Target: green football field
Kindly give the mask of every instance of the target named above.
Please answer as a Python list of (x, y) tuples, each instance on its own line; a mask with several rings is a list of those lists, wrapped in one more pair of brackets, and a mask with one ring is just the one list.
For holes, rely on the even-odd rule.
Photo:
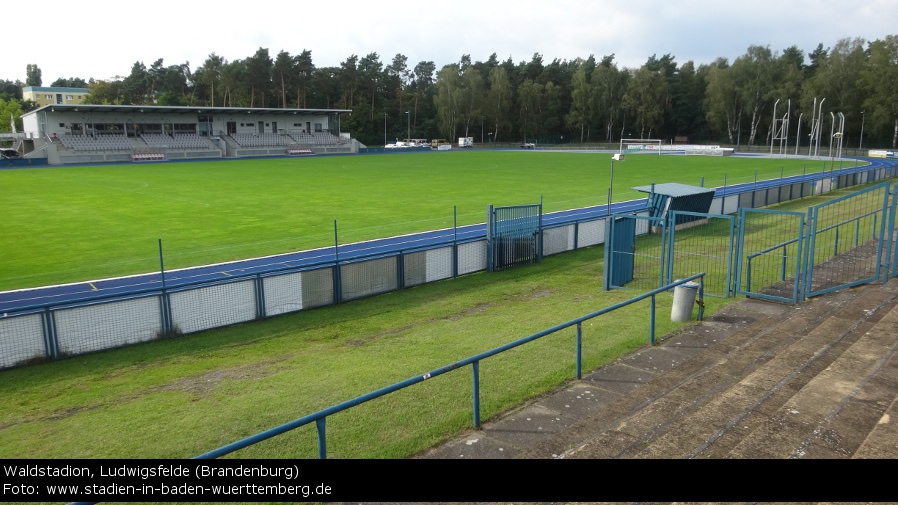
[[(441, 228), (484, 222), (488, 205), (544, 204), (544, 213), (607, 203), (612, 158), (609, 153), (563, 153), (524, 151), (452, 151), (397, 154), (62, 167), (0, 171), (3, 251), (0, 261), (0, 291), (158, 271), (160, 238), (166, 270), (334, 245), (335, 222), (340, 244)], [(822, 161), (732, 157), (668, 156), (632, 155), (614, 165), (614, 201), (644, 197), (630, 187), (657, 183), (676, 182), (714, 187), (824, 170)]]

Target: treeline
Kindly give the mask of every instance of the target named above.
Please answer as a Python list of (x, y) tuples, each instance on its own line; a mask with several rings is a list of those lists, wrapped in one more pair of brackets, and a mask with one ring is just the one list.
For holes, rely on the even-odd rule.
[[(351, 109), (353, 113), (342, 118), (341, 128), (368, 145), (379, 145), (397, 138), (439, 138), (474, 137), (476, 142), (614, 142), (623, 137), (672, 139), (687, 136), (690, 142), (709, 142), (733, 145), (769, 145), (774, 128), (774, 103), (778, 121), (790, 112), (789, 144), (793, 146), (798, 123), (809, 134), (812, 118), (821, 118), (820, 127), (826, 137), (844, 121), (846, 147), (863, 146), (894, 147), (898, 141), (898, 35), (879, 40), (842, 39), (829, 49), (820, 44), (807, 55), (795, 45), (781, 51), (754, 45), (732, 61), (722, 57), (710, 63), (676, 62), (674, 55), (652, 56), (639, 68), (620, 67), (612, 55), (546, 62), (539, 53), (527, 61), (499, 60), (494, 53), (485, 61), (473, 61), (469, 54), (438, 70), (432, 61), (422, 61), (411, 67), (406, 56), (397, 53), (386, 65), (378, 54), (352, 55), (335, 67), (316, 67), (308, 49), (295, 56), (283, 50), (273, 57), (264, 47), (248, 58), (229, 61), (213, 53), (195, 70), (187, 63), (166, 66), (160, 58), (148, 67), (137, 61), (128, 76), (111, 80), (60, 79), (51, 85), (87, 84), (90, 103)], [(40, 68), (29, 64), (28, 79), (40, 78)], [(0, 80), (0, 99), (8, 86)]]

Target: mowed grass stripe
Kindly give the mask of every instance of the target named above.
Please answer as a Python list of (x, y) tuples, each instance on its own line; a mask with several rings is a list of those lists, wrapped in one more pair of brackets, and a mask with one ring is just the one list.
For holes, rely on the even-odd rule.
[[(158, 240), (162, 239), (167, 270), (327, 246), (334, 243), (334, 221), (338, 224), (339, 242), (346, 243), (453, 226), (453, 208), (461, 225), (484, 222), (487, 205), (516, 205), (543, 202), (547, 212), (605, 203), (609, 184), (610, 160), (609, 154), (496, 151), (474, 151), (362, 156), (266, 159), (10, 170), (0, 171), (3, 253), (0, 263), (0, 291), (159, 271)], [(807, 161), (731, 158), (637, 155), (615, 165), (615, 201), (621, 201), (645, 196), (629, 188), (654, 182), (678, 182), (697, 185), (703, 175), (707, 187), (730, 184), (764, 178), (798, 174), (810, 169)]]

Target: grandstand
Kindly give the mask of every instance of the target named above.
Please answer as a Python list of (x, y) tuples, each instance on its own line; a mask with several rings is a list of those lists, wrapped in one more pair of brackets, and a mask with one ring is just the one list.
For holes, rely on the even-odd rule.
[(300, 154), (357, 153), (361, 145), (347, 134), (339, 131), (339, 115), (352, 111), (340, 109), (261, 109), (257, 108), (109, 105), (57, 105), (44, 106), (21, 116), (26, 130), (29, 134), (22, 148), (26, 156), (46, 156), (49, 164), (176, 160), (262, 156), (287, 156)]

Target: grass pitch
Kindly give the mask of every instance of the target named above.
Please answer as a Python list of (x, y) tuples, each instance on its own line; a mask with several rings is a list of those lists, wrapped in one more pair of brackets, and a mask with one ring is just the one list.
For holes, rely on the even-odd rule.
[[(455, 214), (459, 226), (485, 221), (487, 205), (517, 205), (543, 202), (545, 213), (605, 203), (610, 180), (610, 154), (497, 151), (450, 151), (383, 155), (239, 160), (0, 170), (3, 252), (0, 262), (0, 291), (159, 271), (158, 240), (162, 240), (166, 270), (334, 245), (335, 221), (340, 244), (453, 226)], [(641, 155), (632, 155), (615, 164), (614, 201), (644, 197), (630, 187), (674, 181), (698, 186), (703, 175), (706, 188), (764, 179), (822, 170), (824, 163), (799, 160)]]
[[(547, 257), (540, 264), (491, 274), (477, 273), (357, 301), (145, 344), (0, 372), (0, 458), (185, 458), (195, 456), (374, 390), (507, 343), (634, 296), (633, 290), (601, 291), (602, 246)], [(471, 427), (471, 377), (468, 369), (443, 375), (328, 418), (328, 455), (332, 458), (404, 458)], [(484, 421), (556, 387), (574, 376), (574, 332), (570, 329), (491, 358), (481, 364), (481, 408)], [(642, 302), (589, 322), (583, 329), (584, 370), (590, 370), (648, 343), (647, 303)], [(233, 454), (245, 458), (316, 458), (315, 428), (307, 426)], [(781, 209), (801, 210), (835, 194), (782, 204)], [(657, 336), (682, 326), (658, 316)], [(705, 298), (708, 315), (731, 300)], [(658, 314), (670, 312), (670, 296), (658, 296)]]

